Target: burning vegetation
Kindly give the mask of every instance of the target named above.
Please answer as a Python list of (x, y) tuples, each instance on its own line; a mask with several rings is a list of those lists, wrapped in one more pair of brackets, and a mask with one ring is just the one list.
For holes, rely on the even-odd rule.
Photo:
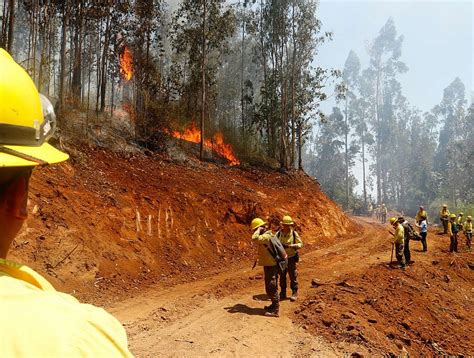
[(124, 50), (120, 56), (120, 72), (123, 77), (126, 81), (130, 81), (133, 75), (133, 58), (131, 53), (127, 46), (126, 48), (125, 46)]
[[(224, 135), (220, 132), (216, 132), (211, 139), (204, 139), (204, 147), (213, 151), (228, 160), (230, 165), (233, 166), (240, 165), (240, 161), (236, 156), (231, 145), (224, 142)], [(190, 142), (196, 143), (200, 143), (201, 139), (201, 132), (193, 121), (183, 132), (175, 131), (171, 132), (171, 135), (176, 138)]]

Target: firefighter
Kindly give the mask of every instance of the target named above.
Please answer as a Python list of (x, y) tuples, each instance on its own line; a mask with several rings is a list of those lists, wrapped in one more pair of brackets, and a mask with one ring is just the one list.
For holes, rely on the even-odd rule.
[(280, 286), (281, 290), (280, 295), (280, 300), (283, 300), (287, 298), (286, 292), (287, 286), (287, 282), (286, 277), (288, 272), (290, 280), (290, 286), (292, 294), (289, 300), (293, 302), (297, 300), (298, 284), (297, 278), (298, 278), (297, 264), (299, 261), (299, 254), (297, 250), (303, 247), (302, 241), (298, 233), (293, 228), (294, 223), (292, 218), (288, 215), (285, 215), (280, 222), (281, 228), (276, 234), (277, 237), (283, 245), (288, 256), (288, 266), (287, 270), (283, 271), (280, 276)]
[(393, 241), (393, 243), (395, 247), (396, 258), (400, 268), (404, 270), (406, 269), (406, 265), (404, 255), (404, 229), (403, 227), (395, 217), (393, 217), (389, 219), (390, 223), (395, 230)]
[(388, 210), (384, 203), (382, 203), (381, 208), (381, 221), (382, 223), (386, 223), (386, 221)]
[(448, 209), (446, 204), (443, 204), (442, 208), (440, 212), (440, 219), (442, 223), (443, 227), (443, 233), (446, 234), (448, 233), (448, 225), (450, 213)]
[(421, 224), (419, 223), (423, 220), (420, 218), (425, 217), (425, 219), (428, 223), (427, 218), (427, 214), (423, 206), (420, 206), (415, 218), (416, 225), (417, 224)]
[(427, 221), (425, 216), (423, 215), (421, 215), (419, 225), (417, 222), (416, 225), (420, 228), (420, 232), (421, 240), (423, 248), (423, 252), (426, 252), (427, 250), (427, 235), (428, 231), (427, 226)]
[(450, 214), (448, 223), (447, 232), (450, 236), (450, 252), (458, 252), (458, 240), (457, 236), (458, 232), (458, 228), (456, 222), (456, 215), (454, 214)]
[(464, 233), (466, 237), (466, 244), (469, 250), (471, 249), (472, 237), (473, 226), (472, 221), (472, 217), (473, 216), (469, 215), (467, 217), (466, 223), (465, 221), (463, 228), (464, 228)]
[(251, 229), (253, 232), (252, 241), (258, 243), (258, 265), (264, 267), (264, 278), (266, 294), (271, 301), (270, 305), (264, 307), (265, 311), (265, 316), (274, 317), (279, 317), (278, 280), (279, 268), (276, 261), (269, 251), (270, 240), (273, 236), (272, 231), (268, 229), (267, 223), (260, 218), (254, 218), (251, 223)]
[(39, 94), (31, 78), (12, 58), (6, 51), (0, 48), (0, 261), (0, 334), (1, 338), (0, 357), (74, 357), (79, 356), (130, 357), (125, 330), (117, 320), (102, 309), (91, 305), (82, 304), (72, 296), (56, 291), (50, 283), (38, 273), (26, 266), (6, 259), (11, 244), (27, 218), (27, 204), (29, 179), (35, 167), (58, 163), (68, 159), (68, 155), (56, 149), (47, 143), (55, 128), (55, 117), (53, 107), (46, 97)]
[(460, 212), (456, 220), (456, 223), (458, 227), (458, 231), (460, 232), (463, 231), (464, 220), (463, 217), (464, 216), (463, 212)]
[(404, 253), (405, 261), (406, 265), (410, 265), (414, 263), (415, 262), (411, 260), (411, 254), (409, 245), (410, 243), (411, 236), (413, 232), (412, 228), (408, 222), (404, 217), (400, 217), (399, 216), (398, 221), (403, 227), (404, 231)]

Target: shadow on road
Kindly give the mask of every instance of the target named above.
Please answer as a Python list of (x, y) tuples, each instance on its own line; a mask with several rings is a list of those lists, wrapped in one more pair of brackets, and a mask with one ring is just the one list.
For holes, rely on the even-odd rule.
[(267, 295), (265, 294), (258, 294), (253, 296), (253, 300), (260, 301), (269, 301), (269, 299)]
[(265, 311), (263, 308), (256, 308), (250, 307), (244, 304), (235, 304), (234, 306), (228, 307), (223, 308), (226, 309), (228, 313), (243, 313), (249, 315), (264, 315)]

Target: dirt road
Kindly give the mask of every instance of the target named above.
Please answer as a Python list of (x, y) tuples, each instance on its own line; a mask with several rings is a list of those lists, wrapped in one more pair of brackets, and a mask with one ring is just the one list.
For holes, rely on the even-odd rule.
[(344, 240), (328, 248), (303, 254), (300, 266), (300, 301), (293, 303), (287, 300), (281, 303), (280, 318), (269, 318), (262, 316), (266, 298), (261, 277), (261, 268), (252, 269), (248, 266), (204, 280), (170, 288), (154, 287), (128, 300), (121, 302), (110, 308), (111, 312), (122, 321), (128, 331), (132, 353), (140, 357), (171, 356), (322, 356), (339, 356), (345, 353), (359, 352), (366, 353), (365, 347), (347, 343), (331, 344), (307, 332), (306, 327), (297, 325), (292, 321), (300, 303), (311, 290), (311, 280), (315, 278), (322, 281), (334, 281), (351, 271), (355, 276), (358, 271), (377, 262), (387, 261), (390, 251), (381, 227), (364, 224), (365, 229), (362, 235), (355, 238)]

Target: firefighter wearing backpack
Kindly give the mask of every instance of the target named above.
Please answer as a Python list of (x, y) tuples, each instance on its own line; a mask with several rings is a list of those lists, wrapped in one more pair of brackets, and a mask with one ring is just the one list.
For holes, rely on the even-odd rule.
[(410, 244), (410, 240), (414, 237), (414, 230), (408, 222), (404, 217), (400, 217), (399, 216), (398, 221), (403, 227), (404, 231), (404, 254), (406, 265), (409, 265), (415, 262), (411, 260), (411, 254), (409, 244)]
[(466, 222), (464, 224), (464, 233), (466, 237), (466, 243), (469, 250), (471, 249), (472, 237), (473, 227), (472, 220), (472, 216), (468, 214)]
[(285, 215), (280, 223), (281, 227), (280, 231), (277, 232), (276, 236), (283, 245), (288, 256), (288, 266), (287, 270), (283, 271), (280, 276), (280, 300), (283, 300), (287, 298), (286, 290), (287, 288), (287, 282), (286, 277), (288, 272), (290, 280), (290, 286), (292, 294), (289, 300), (293, 302), (297, 300), (298, 284), (298, 280), (297, 264), (299, 261), (299, 254), (297, 250), (303, 247), (302, 241), (298, 233), (293, 228), (294, 223), (292, 218), (288, 215)]
[(275, 317), (279, 317), (279, 302), (277, 281), (278, 281), (279, 268), (275, 259), (269, 251), (270, 242), (273, 236), (272, 230), (268, 230), (268, 224), (260, 218), (254, 218), (251, 223), (251, 229), (253, 232), (252, 241), (258, 244), (258, 265), (264, 267), (264, 273), (265, 291), (271, 302), (270, 306), (265, 306), (265, 316)]
[(458, 240), (457, 236), (458, 232), (458, 227), (456, 223), (456, 215), (454, 214), (450, 214), (448, 223), (447, 232), (450, 236), (450, 252), (458, 252)]

